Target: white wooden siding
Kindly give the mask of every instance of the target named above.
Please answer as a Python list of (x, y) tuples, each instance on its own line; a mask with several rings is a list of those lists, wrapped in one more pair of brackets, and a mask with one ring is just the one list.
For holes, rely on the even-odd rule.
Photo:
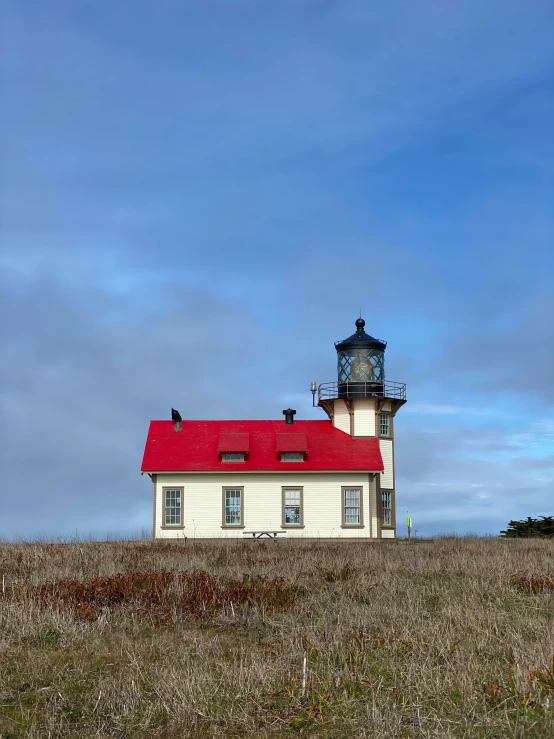
[[(159, 538), (244, 538), (242, 531), (281, 530), (282, 514), (282, 486), (303, 486), (304, 521), (305, 529), (285, 529), (287, 538), (300, 537), (369, 538), (376, 535), (376, 522), (372, 530), (370, 522), (376, 511), (375, 486), (368, 473), (338, 473), (222, 473), (170, 473), (157, 475), (156, 490), (156, 518), (155, 535)], [(244, 486), (244, 529), (222, 529), (222, 486)], [(177, 530), (161, 529), (163, 511), (162, 488), (175, 485), (184, 487), (183, 508), (185, 528)], [(363, 518), (364, 528), (341, 529), (342, 515), (342, 499), (341, 486), (363, 487)], [(371, 509), (370, 504), (370, 486), (372, 490)]]
[(354, 436), (375, 436), (375, 401), (372, 399), (356, 399), (353, 401), (354, 415)]
[(374, 478), (371, 485), (370, 489), (371, 501), (371, 533), (372, 537), (377, 537), (378, 528), (377, 491), (377, 487), (375, 478)]
[(351, 431), (350, 422), (350, 414), (343, 400), (334, 400), (333, 426), (350, 435)]
[(393, 529), (385, 529), (381, 531), (382, 537), (382, 538), (387, 539), (395, 538), (395, 533)]
[(381, 487), (387, 489), (392, 489), (394, 484), (393, 467), (393, 441), (388, 439), (379, 439), (380, 448), (384, 466), (384, 471), (381, 476)]

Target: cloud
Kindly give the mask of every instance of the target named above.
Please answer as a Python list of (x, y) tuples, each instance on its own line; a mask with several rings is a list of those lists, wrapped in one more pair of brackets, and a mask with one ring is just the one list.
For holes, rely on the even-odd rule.
[(489, 309), (482, 311), (478, 335), (466, 328), (453, 333), (446, 339), (439, 365), (440, 371), (456, 376), (456, 382), (470, 390), (477, 390), (483, 393), (508, 392), (514, 393), (533, 401), (535, 398), (549, 405), (554, 404), (554, 384), (552, 380), (554, 364), (554, 333), (552, 329), (552, 317), (554, 313), (554, 296), (549, 279), (543, 274), (530, 294), (523, 298), (513, 297), (508, 315), (499, 315), (493, 307), (494, 297), (488, 298)]
[[(173, 310), (134, 321), (127, 319), (104, 325), (96, 317), (110, 308), (113, 297), (105, 292), (84, 309), (82, 296), (52, 278), (17, 285), (2, 283), (0, 313), (3, 317), (4, 350), (1, 364), (0, 418), (4, 489), (14, 491), (3, 502), (2, 533), (19, 532), (31, 534), (81, 531), (99, 533), (107, 529), (136, 534), (147, 491), (139, 473), (146, 432), (150, 418), (168, 417), (172, 406), (179, 408), (184, 417), (249, 417), (273, 411), (271, 397), (263, 397), (261, 387), (247, 393), (254, 369), (252, 357), (259, 345), (256, 324), (238, 302), (207, 300), (200, 295), (181, 296)], [(229, 322), (237, 328), (230, 334)]]
[[(549, 514), (554, 483), (554, 455), (535, 456), (532, 452), (533, 441), (518, 448), (511, 435), (501, 427), (472, 428), (465, 431), (454, 428), (449, 431), (399, 430), (402, 421), (398, 415), (396, 426), (397, 503), (400, 511), (406, 508), (410, 510), (422, 534), (477, 531), (499, 532), (509, 520)], [(468, 521), (473, 521), (472, 528), (468, 528)]]
[(406, 409), (407, 412), (423, 415), (454, 415), (486, 416), (491, 414), (491, 409), (439, 404), (428, 403), (410, 404)]

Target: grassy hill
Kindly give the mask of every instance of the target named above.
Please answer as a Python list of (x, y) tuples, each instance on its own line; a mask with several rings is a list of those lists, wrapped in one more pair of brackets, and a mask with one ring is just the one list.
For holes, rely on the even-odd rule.
[(554, 540), (507, 540), (488, 538), (441, 538), (431, 541), (366, 543), (238, 542), (146, 542), (0, 543), (0, 577), (5, 576), (0, 598), (0, 736), (17, 738), (113, 737), (135, 739), (198, 737), (285, 737), (298, 735), (320, 737), (481, 738), (554, 736)]

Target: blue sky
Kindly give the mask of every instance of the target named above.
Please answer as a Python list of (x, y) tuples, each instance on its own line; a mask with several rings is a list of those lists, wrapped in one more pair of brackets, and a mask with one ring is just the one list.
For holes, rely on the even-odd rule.
[(248, 0), (164, 1), (5, 0), (1, 3), (0, 236), (0, 454), (2, 458), (0, 537), (135, 535), (150, 527), (151, 485), (138, 473), (149, 419), (167, 417), (172, 405), (189, 418), (272, 418), (291, 403), (302, 418), (321, 418), (321, 411), (311, 409), (310, 382), (335, 379), (334, 341), (349, 336), (361, 308), (369, 333), (387, 340), (387, 378), (407, 383), (409, 402), (396, 417), (397, 503), (400, 514), (409, 507), (419, 535), (446, 532), (497, 533), (511, 518), (554, 513), (554, 168), (553, 5), (545, 1), (390, 2), (384, 5), (363, 0)]

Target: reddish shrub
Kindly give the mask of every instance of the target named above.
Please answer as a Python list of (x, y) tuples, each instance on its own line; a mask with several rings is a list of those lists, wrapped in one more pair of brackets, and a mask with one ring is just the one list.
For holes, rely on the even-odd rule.
[(65, 580), (54, 583), (45, 583), (28, 591), (27, 596), (44, 607), (60, 605), (71, 610), (80, 618), (91, 621), (95, 620), (104, 612), (127, 610), (140, 620), (149, 620), (156, 625), (171, 623), (180, 618), (209, 621), (222, 613), (255, 606), (268, 611), (293, 606), (297, 591), (281, 578), (270, 579), (265, 576), (249, 577), (245, 575), (241, 581), (211, 575), (205, 571), (175, 573), (168, 571), (143, 572), (122, 573), (109, 577), (100, 577), (84, 582), (76, 580)]
[(554, 577), (549, 574), (536, 575), (525, 572), (513, 575), (511, 579), (512, 585), (520, 592), (528, 594), (537, 594), (550, 591), (554, 591)]

